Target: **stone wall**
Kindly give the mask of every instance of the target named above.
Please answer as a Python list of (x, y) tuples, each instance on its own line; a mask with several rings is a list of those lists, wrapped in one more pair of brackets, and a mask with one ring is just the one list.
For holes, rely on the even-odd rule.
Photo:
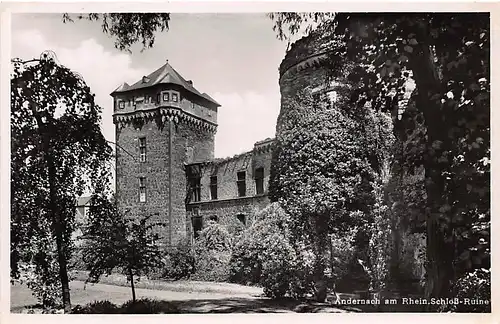
[[(185, 172), (185, 164), (192, 158), (204, 160), (213, 158), (214, 144), (214, 134), (207, 131), (199, 129), (194, 125), (185, 124), (181, 122), (176, 124), (172, 122), (172, 128), (168, 120), (164, 125), (160, 125), (154, 120), (146, 120), (142, 127), (137, 127), (132, 124), (117, 129), (116, 141), (118, 145), (116, 160), (116, 195), (119, 209), (131, 216), (154, 215), (154, 220), (165, 223), (169, 226), (161, 231), (161, 235), (165, 244), (173, 244), (186, 236), (189, 229), (186, 224), (191, 220), (186, 219), (185, 199), (187, 186)], [(139, 177), (146, 177), (146, 202), (139, 202)], [(139, 138), (145, 137), (147, 147), (146, 162), (140, 162)], [(172, 144), (172, 152), (168, 150)], [(172, 242), (168, 242), (171, 234)], [(170, 185), (172, 185), (172, 192), (170, 193)], [(172, 212), (170, 216), (170, 207)]]
[[(193, 164), (187, 167), (198, 168), (201, 177), (200, 182), (201, 186), (200, 201), (189, 201), (187, 205), (187, 214), (189, 218), (200, 216), (205, 224), (210, 219), (216, 220), (220, 223), (226, 225), (232, 229), (242, 225), (238, 215), (244, 215), (246, 226), (251, 225), (253, 214), (269, 204), (267, 196), (271, 164), (272, 140), (268, 140), (261, 143), (257, 143), (253, 150), (230, 158), (207, 161), (203, 163)], [(255, 170), (258, 168), (263, 168), (264, 172), (263, 188), (264, 192), (258, 195), (256, 189)], [(241, 197), (239, 195), (237, 181), (237, 172), (245, 171), (245, 181), (246, 187), (245, 196)], [(217, 199), (212, 199), (210, 188), (210, 180), (212, 176), (217, 176)]]
[(259, 211), (265, 208), (270, 203), (267, 195), (263, 195), (254, 197), (238, 198), (205, 202), (191, 203), (187, 206), (187, 211), (188, 217), (201, 217), (203, 226), (205, 226), (209, 220), (215, 221), (227, 227), (228, 231), (232, 233), (250, 226), (254, 221), (254, 215)]

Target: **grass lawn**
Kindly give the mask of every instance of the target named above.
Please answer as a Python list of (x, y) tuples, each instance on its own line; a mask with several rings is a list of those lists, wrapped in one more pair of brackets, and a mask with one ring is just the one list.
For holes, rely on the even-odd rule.
[[(178, 290), (183, 286), (182, 291), (158, 290), (140, 288), (136, 289), (137, 298), (145, 297), (168, 301), (176, 305), (185, 313), (273, 313), (294, 312), (299, 311), (304, 312), (346, 312), (346, 310), (324, 305), (314, 306), (302, 304), (298, 301), (289, 299), (273, 300), (263, 297), (259, 294), (251, 294), (256, 291), (261, 292), (258, 288), (249, 292), (248, 288), (256, 288), (242, 286), (229, 292), (228, 287), (237, 288), (238, 285), (220, 283), (186, 282), (174, 282)], [(98, 300), (108, 300), (119, 305), (131, 299), (131, 291), (129, 287), (103, 284), (91, 284), (85, 285), (80, 281), (72, 281), (70, 285), (72, 305), (83, 305)], [(15, 284), (11, 286), (11, 312), (20, 313), (27, 307), (34, 306), (38, 301), (31, 295), (31, 291), (25, 285)], [(218, 286), (223, 288), (218, 292), (207, 292), (197, 291), (197, 287), (202, 290), (213, 289)]]
[[(172, 281), (164, 280), (154, 280), (143, 277), (138, 282), (136, 278), (134, 282), (136, 288), (141, 288), (157, 290), (166, 290), (174, 292), (185, 292), (208, 293), (219, 293), (231, 295), (239, 295), (243, 294), (254, 295), (262, 295), (263, 291), (262, 288), (253, 286), (246, 286), (237, 284), (222, 282), (209, 282), (203, 281), (181, 280)], [(101, 277), (100, 283), (126, 287), (130, 287), (130, 284), (127, 280), (126, 276), (119, 274), (113, 274), (111, 275)], [(86, 271), (72, 271), (71, 276), (76, 281), (84, 281), (88, 278)]]

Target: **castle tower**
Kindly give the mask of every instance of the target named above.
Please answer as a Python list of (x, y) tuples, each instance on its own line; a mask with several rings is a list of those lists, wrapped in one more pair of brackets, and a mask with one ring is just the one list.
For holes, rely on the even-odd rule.
[[(288, 124), (287, 115), (289, 107), (286, 101), (295, 99), (298, 93), (307, 88), (314, 95), (327, 96), (333, 104), (342, 100), (336, 93), (347, 85), (346, 75), (342, 72), (336, 80), (332, 80), (331, 66), (328, 62), (335, 53), (337, 47), (327, 24), (325, 29), (319, 28), (291, 45), (279, 67), (279, 82), (281, 97), (281, 108), (277, 123), (277, 139), (281, 130), (293, 125)], [(392, 246), (390, 263), (391, 267), (391, 280), (402, 280), (403, 284), (417, 285), (424, 276), (425, 270), (422, 262), (418, 255), (418, 251), (425, 248), (425, 237), (419, 232), (421, 228), (411, 228), (408, 224), (404, 224), (410, 217), (409, 213), (391, 212), (392, 236), (391, 242)], [(421, 190), (423, 178), (418, 174), (409, 176), (405, 174), (397, 181), (402, 181), (415, 187), (415, 190)], [(414, 100), (408, 100), (413, 89), (410, 85), (404, 101), (399, 106), (415, 105)], [(397, 204), (400, 210), (411, 210), (404, 200), (398, 200)], [(422, 126), (416, 125), (412, 128), (418, 131)], [(404, 114), (408, 114), (416, 110), (412, 109)], [(394, 268), (401, 273), (394, 274)], [(348, 282), (351, 288), (354, 283)]]
[(299, 91), (307, 89), (315, 95), (324, 95), (329, 97), (332, 102), (336, 102), (336, 94), (339, 87), (342, 87), (340, 80), (331, 80), (330, 68), (328, 62), (329, 56), (334, 53), (334, 40), (330, 32), (326, 29), (318, 28), (307, 36), (300, 39), (291, 45), (280, 65), (279, 70), (279, 82), (281, 97), (281, 108), (277, 123), (277, 133), (286, 121), (286, 101), (294, 98)]
[(214, 138), (217, 126), (217, 111), (220, 105), (208, 95), (200, 92), (193, 86), (193, 82), (185, 80), (168, 62), (163, 66), (130, 86), (126, 82), (110, 94), (114, 100), (114, 110), (113, 119), (116, 131), (116, 197), (119, 210), (129, 216), (139, 216), (154, 215), (154, 221), (164, 222), (167, 226), (160, 231), (163, 242), (167, 245), (172, 245), (186, 236), (189, 226), (185, 206), (187, 184), (185, 170), (185, 164), (208, 160), (214, 158)]

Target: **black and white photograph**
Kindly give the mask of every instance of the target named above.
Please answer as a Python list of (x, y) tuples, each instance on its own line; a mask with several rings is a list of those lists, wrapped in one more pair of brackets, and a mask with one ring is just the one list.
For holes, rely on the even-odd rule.
[(491, 313), (490, 85), (492, 77), (490, 69), (491, 13), (487, 6), (474, 10), (447, 10), (381, 11), (337, 10), (332, 3), (329, 11), (266, 10), (249, 12), (189, 12), (193, 5), (183, 10), (142, 11), (137, 5), (134, 10), (72, 9), (9, 13), (10, 43), (10, 65), (1, 71), (10, 73), (10, 84), (2, 84), (11, 106), (4, 115), (2, 139), (7, 166), (2, 171), (2, 195), (6, 195), (2, 244), (8, 244), (9, 255), (1, 260), (6, 269), (10, 314), (171, 314), (254, 313)]

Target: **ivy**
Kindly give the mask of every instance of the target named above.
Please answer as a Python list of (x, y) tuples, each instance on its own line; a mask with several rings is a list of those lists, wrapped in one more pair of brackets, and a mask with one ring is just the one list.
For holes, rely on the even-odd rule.
[[(490, 73), (489, 69), (490, 43), (490, 21), (488, 13), (462, 13), (458, 14), (440, 13), (338, 13), (323, 20), (322, 30), (326, 33), (325, 39), (343, 39), (344, 47), (338, 48), (330, 55), (332, 78), (340, 78), (343, 65), (355, 66), (349, 72), (348, 78), (352, 84), (351, 107), (363, 107), (367, 104), (374, 109), (391, 113), (395, 134), (407, 147), (403, 150), (409, 153), (400, 160), (401, 171), (409, 174), (423, 172), (425, 193), (425, 202), (419, 212), (422, 216), (427, 238), (427, 297), (448, 297), (451, 291), (450, 286), (464, 273), (480, 267), (489, 267), (490, 171), (490, 101)], [(413, 92), (415, 113), (401, 119), (401, 103), (412, 79), (417, 87)], [(283, 29), (283, 21), (292, 24), (305, 22), (299, 18), (277, 13), (273, 15), (276, 29)], [(290, 32), (295, 32), (300, 29), (294, 27)]]

